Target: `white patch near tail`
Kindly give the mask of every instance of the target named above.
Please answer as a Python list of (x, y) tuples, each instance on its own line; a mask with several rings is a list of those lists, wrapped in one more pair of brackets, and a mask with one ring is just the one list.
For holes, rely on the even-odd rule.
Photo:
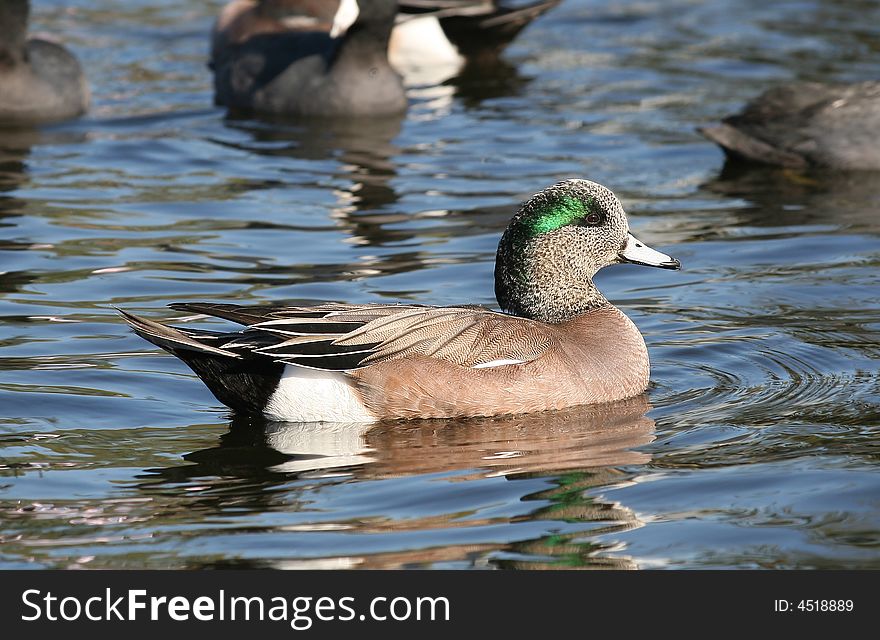
[(266, 416), (277, 420), (303, 422), (374, 422), (378, 419), (367, 410), (356, 392), (350, 379), (342, 372), (313, 369), (287, 364), (275, 392), (271, 395), (264, 409)]
[(335, 38), (345, 33), (348, 29), (355, 21), (359, 14), (359, 7), (356, 0), (341, 0), (340, 5), (334, 18), (330, 33), (331, 37)]
[(453, 44), (447, 38), (437, 18), (429, 16), (403, 20), (397, 23), (392, 32), (388, 54), (391, 65), (404, 76), (409, 84), (426, 83), (441, 81), (458, 73), (464, 63), (464, 59)]

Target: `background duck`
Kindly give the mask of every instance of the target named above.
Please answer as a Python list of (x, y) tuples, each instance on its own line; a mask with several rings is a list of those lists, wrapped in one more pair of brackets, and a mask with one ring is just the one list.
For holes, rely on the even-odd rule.
[[(241, 40), (248, 29), (228, 26), (236, 24), (234, 18), (222, 17), (229, 33), (237, 34), (233, 40), (220, 29), (215, 31), (212, 65), (214, 73), (215, 100), (217, 104), (273, 115), (314, 116), (382, 116), (402, 113), (406, 110), (407, 102), (400, 76), (390, 66), (387, 55), (388, 42), (397, 12), (396, 0), (358, 0), (356, 17), (338, 39), (331, 23), (330, 30), (320, 17), (289, 16), (282, 21), (283, 28), (261, 30)], [(269, 13), (261, 13), (277, 7), (272, 5), (251, 16), (257, 25), (272, 24)]]
[[(451, 70), (450, 76), (459, 70), (467, 60), (484, 62), (493, 59), (532, 21), (559, 4), (560, 0), (544, 0), (517, 7), (506, 6), (495, 0), (399, 0), (399, 12), (391, 36), (388, 49), (389, 61), (396, 70), (408, 77), (426, 67), (443, 67)], [(360, 13), (356, 0), (233, 0), (222, 11), (215, 25), (212, 36), (212, 61), (224, 58), (228, 49), (244, 43), (250, 38), (261, 34), (280, 33), (291, 30), (311, 30), (329, 32), (334, 38), (344, 33)]]
[(643, 337), (633, 322), (602, 295), (591, 279), (604, 266), (625, 262), (671, 269), (679, 268), (679, 262), (644, 245), (630, 235), (625, 212), (615, 195), (602, 185), (584, 180), (568, 180), (544, 189), (523, 204), (501, 237), (496, 259), (495, 292), (503, 313), (476, 306), (451, 307), (325, 304), (312, 307), (270, 307), (196, 303), (172, 304), (175, 309), (227, 319), (248, 327), (241, 332), (221, 333), (170, 327), (122, 312), (137, 334), (174, 354), (190, 366), (221, 402), (236, 410), (288, 421), (369, 422), (383, 419), (440, 418), (523, 413), (620, 400), (643, 393), (649, 383), (649, 360)]
[(81, 68), (75, 57), (61, 45), (42, 38), (27, 38), (27, 33), (30, 4), (27, 0), (3, 0), (0, 4), (0, 124), (37, 124), (63, 120), (79, 116), (88, 109), (90, 98), (88, 86)]
[[(400, 10), (403, 18), (393, 32), (391, 54), (393, 63), (406, 63), (405, 51), (426, 60), (450, 47), (459, 55), (471, 59), (495, 56), (534, 20), (559, 4), (562, 0), (544, 0), (512, 7), (504, 5), (498, 0), (400, 0)], [(431, 22), (438, 25), (443, 38), (428, 42), (422, 37)]]
[(880, 170), (880, 147), (876, 139), (880, 129), (880, 81), (867, 81), (853, 84), (831, 84), (811, 82), (786, 84), (767, 91), (748, 104), (741, 113), (725, 118), (720, 125), (700, 129), (702, 134), (722, 147), (729, 157), (794, 168), (822, 167), (845, 170)]

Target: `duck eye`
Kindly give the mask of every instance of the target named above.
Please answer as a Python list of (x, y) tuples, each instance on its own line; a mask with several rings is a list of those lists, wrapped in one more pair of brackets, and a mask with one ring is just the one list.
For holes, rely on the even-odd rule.
[(602, 217), (597, 213), (591, 213), (586, 216), (585, 221), (588, 225), (592, 226), (596, 226), (602, 221)]

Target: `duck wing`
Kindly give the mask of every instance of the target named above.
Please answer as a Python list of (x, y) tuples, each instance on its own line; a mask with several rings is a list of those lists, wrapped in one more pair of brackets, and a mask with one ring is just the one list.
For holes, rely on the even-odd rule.
[(217, 356), (250, 359), (257, 358), (318, 369), (346, 371), (398, 358), (421, 356), (440, 359), (460, 366), (483, 367), (532, 361), (541, 356), (551, 347), (552, 339), (541, 323), (476, 306), (440, 307), (413, 305), (366, 305), (326, 304), (315, 306), (275, 307), (201, 303), (181, 303), (170, 306), (175, 309), (229, 320), (247, 326), (244, 330), (233, 332), (210, 332), (167, 326), (123, 312), (123, 316), (141, 336), (181, 357), (180, 350), (200, 350)]

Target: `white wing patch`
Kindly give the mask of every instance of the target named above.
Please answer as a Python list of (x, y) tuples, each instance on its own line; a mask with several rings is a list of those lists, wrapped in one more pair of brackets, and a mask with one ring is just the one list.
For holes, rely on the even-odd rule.
[(510, 365), (523, 364), (528, 361), (523, 360), (513, 359), (498, 359), (487, 362), (476, 364), (471, 367), (475, 369), (484, 368), (490, 368)]
[(278, 420), (297, 422), (374, 422), (378, 419), (368, 411), (356, 393), (351, 382), (345, 374), (341, 372), (307, 368), (294, 365), (287, 365), (275, 391), (270, 397), (263, 411), (267, 417)]
[(331, 37), (335, 38), (345, 33), (350, 26), (355, 22), (359, 14), (359, 7), (356, 0), (342, 0), (333, 21), (330, 33)]

